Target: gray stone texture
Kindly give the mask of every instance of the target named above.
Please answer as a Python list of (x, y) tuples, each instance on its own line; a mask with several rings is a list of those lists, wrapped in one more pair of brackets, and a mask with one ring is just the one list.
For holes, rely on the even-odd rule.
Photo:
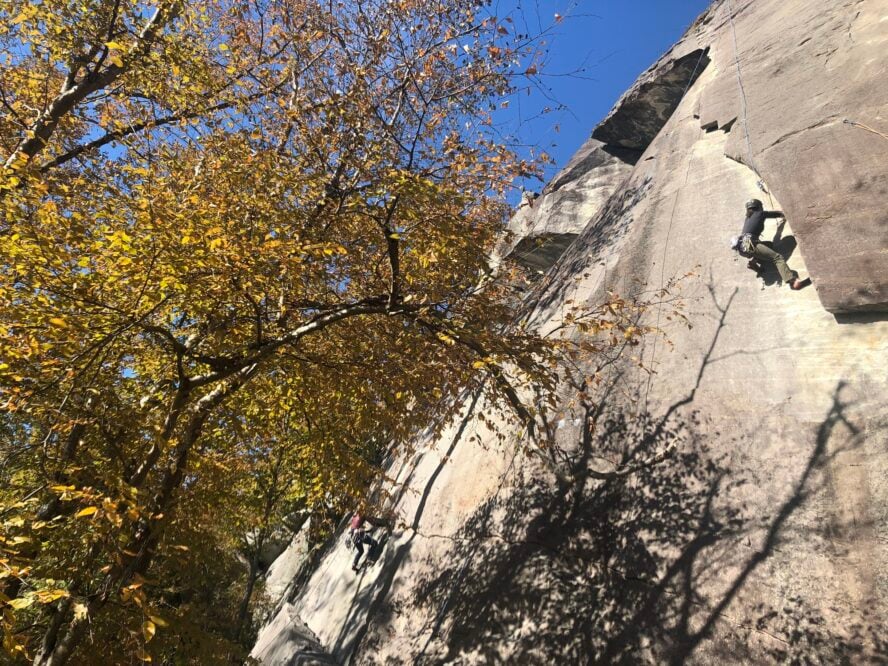
[(824, 307), (833, 313), (866, 310), (888, 311), (888, 139), (844, 122), (845, 118), (888, 134), (888, 86), (884, 82), (885, 54), (888, 50), (888, 3), (883, 0), (837, 0), (833, 2), (785, 2), (734, 0), (735, 22), (744, 104), (734, 61), (733, 35), (725, 2), (713, 12), (704, 37), (719, 54), (719, 76), (703, 93), (700, 102), (701, 123), (736, 121), (725, 152), (757, 169), (786, 210)]
[[(265, 664), (287, 663), (292, 639), (288, 625), (300, 617), (339, 661), (360, 664), (549, 664), (612, 663), (675, 664), (888, 663), (888, 318), (885, 306), (885, 139), (841, 122), (845, 116), (874, 128), (885, 128), (884, 56), (888, 29), (888, 1), (806, 2), (799, 0), (733, 1), (748, 117), (738, 92), (729, 2), (716, 2), (658, 65), (642, 75), (639, 86), (652, 85), (686, 55), (708, 47), (709, 62), (634, 165), (620, 161), (618, 185), (603, 195), (591, 185), (602, 162), (576, 158), (533, 205), (581, 180), (594, 200), (582, 229), (555, 213), (533, 224), (513, 220), (513, 231), (578, 235), (526, 299), (530, 318), (544, 332), (560, 326), (568, 302), (598, 304), (607, 292), (652, 294), (672, 278), (690, 274), (671, 294), (682, 297), (691, 328), (674, 315), (670, 301), (646, 311), (644, 322), (664, 330), (601, 371), (585, 394), (565, 382), (552, 421), (558, 458), (573, 474), (559, 483), (536, 458), (524, 432), (488, 406), (468, 399), (463, 418), (436, 437), (427, 435), (390, 470), (394, 512), (400, 519), (375, 564), (351, 573), (349, 550), (335, 543), (293, 602), (265, 631), (254, 655), (279, 655)], [(743, 203), (754, 196), (788, 215), (782, 230), (769, 220), (764, 239), (775, 237), (791, 268), (813, 277), (815, 287), (796, 292), (778, 285), (772, 272), (757, 276), (727, 246), (742, 224)], [(598, 359), (589, 359), (585, 372), (592, 375)]]
[(623, 95), (610, 113), (593, 132), (592, 137), (607, 144), (642, 151), (651, 143), (667, 120), (671, 117), (686, 91), (709, 64), (708, 49), (697, 49), (679, 56), (668, 55), (642, 74), (630, 90)]
[(314, 634), (293, 612), (293, 607), (289, 604), (285, 604), (273, 619), (261, 632), (250, 656), (262, 664), (277, 666), (311, 666), (339, 663), (330, 654), (323, 650)]
[(591, 137), (578, 151), (570, 161), (552, 180), (535, 200), (522, 202), (509, 224), (508, 233), (497, 251), (498, 256), (508, 257), (532, 271), (543, 272), (549, 269), (624, 181), (640, 153), (630, 150), (608, 147)]
[(265, 598), (265, 605), (273, 607), (278, 605), (283, 599), (291, 583), (299, 574), (308, 561), (310, 546), (309, 538), (310, 530), (310, 521), (305, 521), (301, 528), (277, 558), (271, 563), (262, 579)]

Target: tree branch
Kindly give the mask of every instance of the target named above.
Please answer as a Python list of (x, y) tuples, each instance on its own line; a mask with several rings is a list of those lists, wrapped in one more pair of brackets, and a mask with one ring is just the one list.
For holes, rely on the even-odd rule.
[[(130, 65), (126, 63), (122, 66), (111, 63), (100, 75), (95, 69), (76, 83), (76, 68), (70, 71), (60, 92), (32, 125), (27, 135), (21, 139), (3, 165), (9, 169), (24, 156), (28, 162), (41, 152), (47, 145), (59, 122), (89, 95), (108, 86), (129, 70)], [(137, 55), (144, 56), (153, 44), (162, 28), (178, 14), (181, 2), (177, 0), (159, 5), (154, 14), (138, 35), (139, 46)]]

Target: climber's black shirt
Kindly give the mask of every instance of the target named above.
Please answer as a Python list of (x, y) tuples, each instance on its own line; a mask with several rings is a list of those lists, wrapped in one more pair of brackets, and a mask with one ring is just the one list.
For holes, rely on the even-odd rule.
[(783, 217), (779, 211), (770, 211), (756, 210), (749, 213), (745, 220), (742, 232), (744, 234), (750, 234), (753, 238), (757, 240), (764, 230), (764, 225), (765, 219)]

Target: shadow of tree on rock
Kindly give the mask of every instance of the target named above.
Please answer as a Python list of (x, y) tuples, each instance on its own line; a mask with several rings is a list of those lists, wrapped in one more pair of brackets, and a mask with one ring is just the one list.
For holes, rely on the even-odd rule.
[[(620, 410), (603, 416), (592, 437), (584, 427), (575, 455), (573, 483), (558, 485), (539, 478), (505, 499), (488, 502), (469, 520), (440, 564), (450, 566), (418, 583), (414, 601), (433, 617), (414, 663), (598, 663), (736, 663), (745, 661), (797, 663), (876, 663), (886, 656), (886, 643), (876, 624), (834, 628), (803, 599), (790, 599), (781, 608), (755, 607), (753, 620), (732, 620), (725, 613), (757, 568), (771, 556), (789, 518), (818, 489), (816, 472), (836, 453), (827, 447), (836, 428), (844, 427), (857, 434), (845, 417), (838, 386), (831, 410), (821, 425), (809, 457), (788, 498), (765, 524), (746, 508), (720, 499), (740, 485), (758, 483), (751, 473), (731, 469), (727, 458), (714, 456), (702, 433), (707, 432), (696, 413), (681, 418), (671, 408), (664, 420)], [(629, 474), (601, 473), (602, 459), (609, 458), (614, 470), (631, 469)], [(704, 638), (708, 655), (699, 655)]]
[(465, 413), (459, 418), (455, 432), (446, 450), (425, 483), (411, 521), (407, 527), (408, 537), (400, 541), (393, 547), (388, 543), (391, 535), (387, 535), (384, 543), (380, 543), (372, 566), (380, 566), (380, 571), (366, 588), (358, 587), (348, 609), (348, 614), (340, 629), (339, 635), (330, 649), (339, 659), (346, 660), (361, 648), (373, 652), (375, 642), (379, 639), (374, 630), (375, 626), (386, 624), (400, 612), (399, 604), (391, 598), (392, 587), (402, 566), (410, 557), (413, 543), (418, 533), (418, 528), (438, 478), (464, 435), (476, 412), (481, 396), (479, 391), (470, 397)]
[[(505, 656), (499, 651), (506, 636), (510, 639), (512, 661), (579, 663), (610, 654), (613, 660), (638, 654), (649, 645), (666, 643), (680, 609), (675, 603), (677, 593), (658, 583), (667, 571), (669, 553), (681, 547), (689, 554), (716, 543), (721, 531), (743, 529), (739, 516), (730, 515), (714, 520), (709, 507), (726, 473), (719, 463), (710, 461), (705, 443), (696, 440), (684, 424), (675, 423), (665, 426), (615, 414), (604, 425), (605, 435), (632, 442), (619, 461), (624, 465), (680, 436), (686, 440), (681, 451), (657, 466), (643, 467), (632, 475), (597, 481), (581, 470), (592, 465), (592, 446), (584, 447), (575, 463), (576, 476), (571, 486), (554, 487), (541, 480), (509, 498), (505, 507), (483, 506), (462, 531), (466, 539), (449, 558), (449, 562), (470, 562), (458, 581), (446, 570), (418, 586), (417, 599), (424, 599), (448, 619), (446, 663), (471, 653), (488, 663), (501, 662)], [(504, 526), (500, 534), (489, 533), (492, 521)], [(608, 438), (596, 452), (606, 454), (612, 440)], [(619, 648), (612, 639), (626, 632)]]
[[(410, 536), (384, 555), (383, 573), (361, 605), (361, 627), (337, 644), (339, 654), (353, 654), (357, 663), (379, 663), (376, 654), (387, 652), (387, 664), (718, 663), (887, 663), (888, 646), (878, 619), (865, 616), (865, 605), (841, 610), (824, 599), (798, 596), (805, 586), (792, 581), (785, 596), (768, 592), (773, 572), (792, 576), (802, 557), (791, 552), (800, 537), (801, 509), (823, 492), (832, 459), (863, 443), (863, 432), (850, 420), (851, 406), (843, 398), (844, 383), (836, 385), (830, 407), (818, 426), (807, 425), (799, 437), (808, 444), (787, 467), (788, 480), (769, 493), (756, 492), (773, 481), (764, 459), (745, 463), (733, 453), (755, 449), (757, 425), (734, 422), (723, 431), (694, 408), (707, 368), (722, 357), (714, 356), (737, 290), (720, 300), (710, 283), (717, 322), (687, 395), (650, 412), (644, 386), (633, 401), (622, 390), (627, 380), (620, 369), (588, 399), (583, 398), (577, 421), (557, 431), (559, 447), (550, 451), (569, 471), (560, 483), (534, 465), (523, 465), (509, 492), (498, 492), (478, 508), (457, 533), (440, 537), (447, 543), (416, 570), (429, 572), (411, 580), (408, 594), (392, 594), (393, 584), (416, 536), (430, 538), (421, 532), (423, 510), (441, 466), (435, 469), (410, 526)], [(427, 619), (398, 654), (383, 650), (385, 629), (399, 616), (415, 613)], [(451, 455), (467, 423), (464, 419), (446, 454)]]

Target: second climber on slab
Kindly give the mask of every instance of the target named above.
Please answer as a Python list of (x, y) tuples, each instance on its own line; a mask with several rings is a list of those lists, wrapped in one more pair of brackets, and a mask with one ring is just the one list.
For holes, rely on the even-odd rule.
[(732, 247), (745, 257), (750, 259), (750, 268), (756, 268), (756, 262), (760, 263), (765, 262), (773, 264), (778, 272), (783, 283), (787, 284), (794, 290), (802, 289), (806, 285), (806, 281), (800, 280), (798, 274), (789, 268), (785, 258), (773, 248), (771, 243), (761, 241), (760, 237), (764, 230), (765, 220), (771, 218), (784, 218), (783, 212), (777, 211), (764, 211), (762, 202), (756, 198), (746, 202), (746, 214), (741, 235), (732, 240)]
[(371, 551), (377, 549), (379, 545), (377, 541), (368, 535), (367, 530), (367, 523), (365, 518), (360, 511), (356, 511), (353, 516), (350, 523), (350, 528), (349, 541), (356, 551), (352, 567), (352, 571), (359, 571), (359, 563), (364, 551), (364, 545), (370, 546)]

